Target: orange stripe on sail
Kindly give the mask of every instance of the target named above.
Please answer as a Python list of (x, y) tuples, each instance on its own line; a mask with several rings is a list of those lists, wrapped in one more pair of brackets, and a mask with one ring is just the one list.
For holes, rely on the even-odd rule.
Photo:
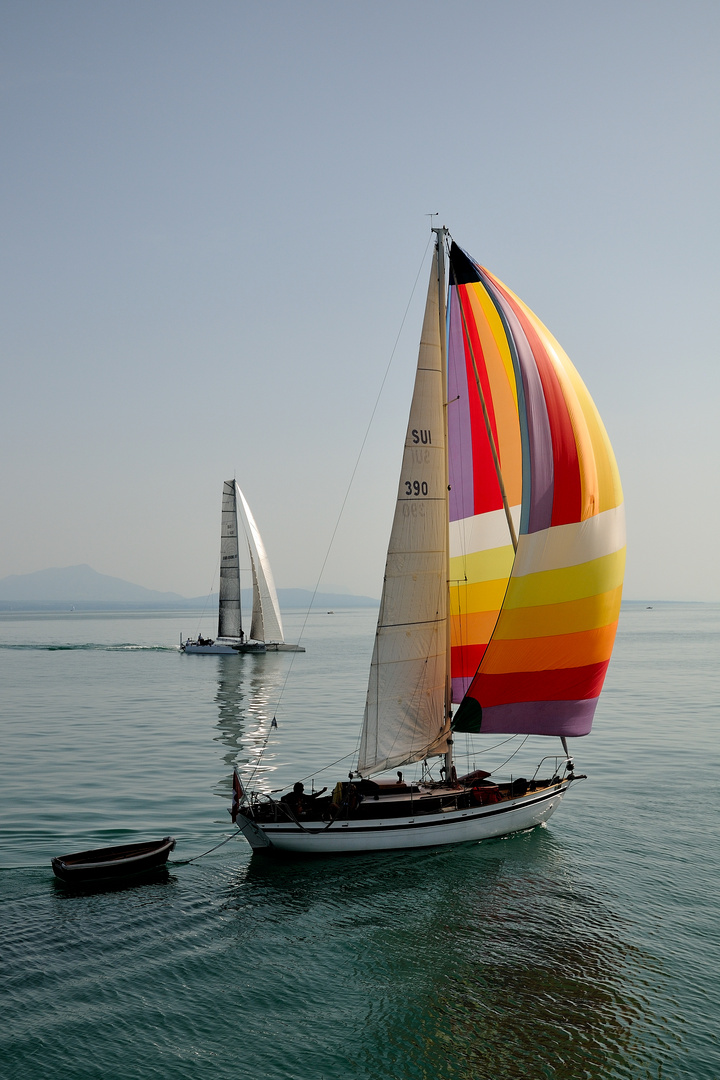
[(453, 647), (459, 647), (470, 644), (485, 644), (489, 641), (498, 618), (498, 609), (491, 611), (451, 615), (451, 643)]
[(506, 640), (552, 636), (575, 633), (596, 629), (617, 621), (621, 605), (622, 585), (614, 589), (588, 597), (568, 602), (505, 610), (500, 616), (494, 636), (495, 640)]
[(493, 675), (577, 668), (609, 661), (617, 628), (617, 621), (608, 626), (575, 634), (566, 634), (542, 638), (519, 639), (502, 641), (493, 640), (483, 656), (482, 675)]

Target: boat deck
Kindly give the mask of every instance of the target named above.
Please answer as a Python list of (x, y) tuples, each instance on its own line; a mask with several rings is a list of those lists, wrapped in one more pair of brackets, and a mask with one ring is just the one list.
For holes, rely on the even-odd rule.
[(529, 781), (521, 778), (511, 783), (497, 784), (484, 780), (471, 785), (422, 784), (416, 785), (378, 785), (371, 781), (361, 781), (339, 785), (331, 795), (315, 797), (311, 794), (303, 798), (299, 812), (291, 793), (278, 800), (267, 798), (257, 798), (242, 811), (249, 818), (261, 824), (286, 820), (304, 823), (326, 823), (339, 820), (357, 820), (428, 815), (495, 804), (558, 786), (559, 777), (548, 779)]

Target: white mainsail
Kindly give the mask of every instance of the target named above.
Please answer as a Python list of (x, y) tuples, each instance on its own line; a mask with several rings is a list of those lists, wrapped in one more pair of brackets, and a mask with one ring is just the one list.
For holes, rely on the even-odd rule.
[(276, 590), (267, 554), (256, 523), (245, 498), (237, 483), (233, 481), (238, 497), (238, 510), (242, 520), (250, 555), (253, 586), (253, 602), (250, 638), (272, 644), (285, 642)]
[(448, 648), (447, 556), (448, 516), (447, 468), (444, 408), (445, 392), (438, 295), (438, 253), (433, 260), (396, 507), (387, 557), (384, 584), (370, 673), (358, 768), (365, 775), (417, 761), (430, 754), (445, 753), (449, 724), (446, 712)]
[(235, 481), (224, 481), (223, 488), (221, 519), (221, 542), (220, 559), (218, 636), (222, 638), (240, 638), (242, 632), (239, 554)]

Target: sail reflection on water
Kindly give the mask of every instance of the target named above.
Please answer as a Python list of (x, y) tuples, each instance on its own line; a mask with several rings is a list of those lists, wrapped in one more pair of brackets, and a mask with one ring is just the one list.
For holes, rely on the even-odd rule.
[(285, 658), (269, 654), (261, 662), (250, 667), (240, 664), (232, 657), (217, 657), (218, 679), (215, 699), (218, 709), (218, 740), (228, 747), (222, 758), (228, 770), (217, 793), (226, 800), (233, 771), (235, 767), (244, 783), (251, 779), (260, 790), (270, 791), (269, 779), (277, 769), (276, 754), (273, 748), (273, 709), (285, 677)]

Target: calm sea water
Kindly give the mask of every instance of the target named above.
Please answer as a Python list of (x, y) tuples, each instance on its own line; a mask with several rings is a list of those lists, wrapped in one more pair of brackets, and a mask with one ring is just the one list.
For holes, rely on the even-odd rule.
[[(183, 656), (176, 647), (181, 632), (197, 633), (197, 616), (0, 616), (0, 676), (2, 688), (0, 922), (0, 1074), (6, 1078), (161, 1078), (291, 1080), (448, 1080), (456, 1078), (644, 1078), (716, 1080), (720, 1075), (719, 793), (720, 605), (625, 604), (614, 657), (591, 736), (573, 743), (578, 771), (588, 773), (545, 828), (503, 840), (444, 849), (277, 864), (252, 855), (242, 838), (184, 866), (231, 834), (227, 808), (233, 764), (270, 790), (306, 776), (319, 764), (338, 763), (316, 778), (319, 787), (345, 776), (357, 741), (376, 612), (360, 611), (312, 615), (304, 632), (307, 654), (221, 658)], [(170, 833), (179, 841), (169, 870), (140, 885), (70, 895), (55, 882), (49, 862), (55, 854)], [(549, 740), (518, 748), (518, 739), (487, 752), (458, 745), (467, 762), (517, 776), (533, 769)], [(288, 640), (297, 639), (302, 619), (286, 617)]]

